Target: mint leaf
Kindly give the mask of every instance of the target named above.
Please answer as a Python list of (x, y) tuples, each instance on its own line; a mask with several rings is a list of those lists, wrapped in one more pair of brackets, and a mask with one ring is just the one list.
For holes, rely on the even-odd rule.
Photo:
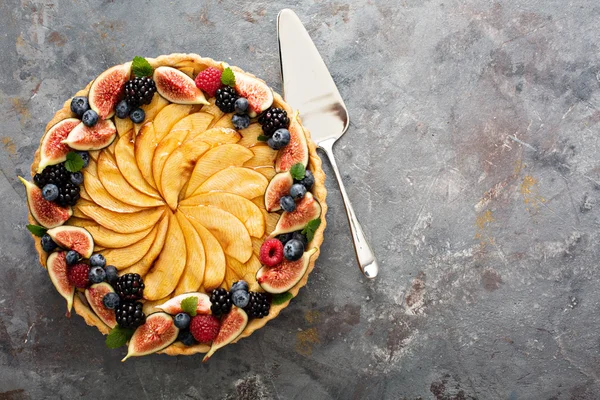
[(321, 219), (317, 218), (308, 222), (308, 223), (304, 228), (301, 233), (305, 235), (306, 235), (308, 242), (310, 242), (314, 237), (314, 235), (321, 223)]
[(121, 327), (117, 325), (110, 332), (106, 338), (105, 342), (107, 347), (112, 349), (117, 348), (124, 346), (127, 342), (132, 336), (134, 332), (134, 330)]
[(305, 168), (303, 164), (301, 163), (296, 163), (291, 167), (290, 172), (292, 176), (295, 180), (300, 180), (304, 178), (305, 174)]
[(149, 62), (144, 58), (139, 56), (135, 56), (132, 63), (132, 70), (133, 74), (137, 77), (144, 77), (149, 76), (153, 74), (153, 69)]
[(41, 226), (29, 224), (25, 227), (34, 235), (40, 237), (44, 236), (45, 232), (46, 234), (47, 229)]
[(274, 305), (278, 305), (283, 304), (290, 300), (294, 297), (290, 292), (284, 292), (286, 293), (277, 294), (273, 295), (271, 303)]
[(82, 158), (78, 153), (74, 152), (69, 152), (67, 155), (67, 159), (65, 162), (65, 168), (70, 172), (77, 172), (81, 170), (83, 168), (84, 162)]
[(264, 142), (268, 141), (268, 137), (264, 135), (259, 135), (257, 138), (258, 141)]
[(235, 86), (236, 82), (235, 80), (235, 76), (231, 68), (227, 67), (223, 72), (221, 76), (221, 80), (222, 84), (230, 86)]
[(190, 296), (181, 301), (181, 305), (182, 311), (188, 314), (193, 317), (194, 316), (196, 316), (197, 312), (198, 298), (194, 296)]

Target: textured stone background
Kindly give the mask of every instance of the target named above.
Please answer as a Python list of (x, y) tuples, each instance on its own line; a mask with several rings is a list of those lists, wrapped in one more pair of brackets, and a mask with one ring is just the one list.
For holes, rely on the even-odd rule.
[(330, 211), (323, 253), (307, 287), (285, 312), (261, 331), (216, 355), (207, 366), (197, 357), (152, 356), (120, 363), (123, 350), (106, 351), (101, 335), (78, 318), (64, 319), (64, 304), (33, 255), (33, 242), (25, 230), (25, 191), (15, 176), (26, 175), (45, 123), (74, 92), (107, 67), (139, 55), (153, 56), (173, 52), (193, 52), (227, 61), (262, 76), (276, 88), (280, 87), (275, 21), (277, 11), (295, 2), (187, 1), (54, 1), (4, 0), (0, 2), (0, 168), (0, 212), (0, 399), (84, 398), (247, 399), (595, 399), (600, 396), (599, 285), (600, 170), (598, 132), (600, 93), (598, 1), (528, 0), (493, 2), (485, 0), (303, 1), (294, 6), (323, 55), (349, 108), (352, 125), (336, 149), (349, 193), (382, 265), (379, 279), (365, 283), (356, 267), (346, 221), (335, 182), (328, 181)]

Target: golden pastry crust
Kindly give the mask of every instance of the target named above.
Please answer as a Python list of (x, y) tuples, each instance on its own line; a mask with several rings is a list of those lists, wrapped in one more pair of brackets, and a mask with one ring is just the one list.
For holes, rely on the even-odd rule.
[[(312, 192), (314, 197), (318, 200), (322, 207), (321, 224), (315, 233), (314, 239), (311, 243), (313, 247), (317, 247), (317, 251), (311, 258), (307, 272), (299, 282), (289, 292), (295, 297), (301, 288), (306, 285), (309, 276), (320, 253), (320, 247), (323, 241), (323, 233), (326, 227), (326, 217), (327, 207), (326, 200), (325, 175), (322, 169), (321, 160), (317, 153), (315, 144), (311, 139), (309, 131), (303, 125), (303, 130), (306, 136), (310, 155), (308, 168), (313, 172), (315, 182)], [(194, 75), (211, 66), (221, 68), (229, 65), (193, 54), (174, 53), (174, 54), (161, 56), (154, 59), (150, 58), (147, 59), (154, 68), (161, 66), (169, 66), (177, 68), (193, 68)], [(110, 331), (109, 327), (101, 321), (91, 309), (82, 293), (77, 292), (74, 301), (74, 311), (83, 318), (88, 325), (94, 326), (105, 335)], [(272, 305), (269, 315), (264, 318), (251, 320), (241, 335), (236, 338), (233, 343), (251, 335), (255, 331), (261, 328), (269, 321), (277, 317), (280, 312), (289, 304), (289, 300), (281, 305)], [(192, 346), (185, 346), (179, 342), (176, 342), (158, 353), (172, 355), (189, 355), (208, 352), (210, 346), (203, 344)], [(65, 102), (63, 107), (58, 111), (47, 125), (45, 131), (47, 132), (52, 126), (61, 121), (75, 116), (70, 109), (70, 99)], [(274, 93), (274, 106), (284, 109), (289, 115), (293, 115), (294, 111), (278, 94)], [(45, 268), (47, 256), (41, 247), (41, 242), (34, 237), (34, 241), (41, 265)], [(40, 160), (40, 152), (38, 147), (31, 168), (31, 175), (34, 176)], [(86, 87), (75, 94), (77, 96), (87, 96), (91, 85), (91, 81)], [(30, 223), (37, 224), (30, 213), (28, 217)], [(239, 68), (231, 66), (234, 71), (245, 72)]]

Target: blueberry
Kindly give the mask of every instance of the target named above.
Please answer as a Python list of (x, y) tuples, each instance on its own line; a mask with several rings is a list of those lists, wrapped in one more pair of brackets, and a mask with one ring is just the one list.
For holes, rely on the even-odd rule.
[(284, 128), (280, 128), (275, 131), (272, 137), (268, 139), (267, 143), (273, 150), (278, 150), (284, 147), (289, 143), (290, 139), (290, 132)]
[(116, 267), (112, 265), (109, 265), (105, 267), (106, 281), (111, 284), (114, 284), (118, 279), (118, 273)]
[(89, 127), (91, 127), (95, 125), (98, 121), (99, 117), (97, 113), (93, 110), (89, 109), (91, 110), (88, 110), (83, 114), (82, 119), (83, 124)]
[(174, 324), (177, 328), (182, 329), (187, 329), (189, 325), (191, 320), (190, 316), (186, 313), (181, 312), (174, 316)]
[(193, 336), (189, 329), (182, 329), (184, 330), (180, 330), (178, 336), (177, 340), (181, 341), (184, 345), (189, 346), (195, 345), (197, 342)]
[(249, 302), (250, 298), (250, 296), (248, 292), (243, 290), (238, 290), (236, 291), (231, 293), (231, 297), (232, 303), (236, 306), (240, 308), (243, 308), (247, 306)]
[(299, 259), (303, 256), (304, 250), (304, 244), (300, 240), (294, 239), (290, 239), (284, 246), (284, 256), (287, 260), (291, 261), (295, 261)]
[(302, 199), (305, 195), (307, 191), (306, 187), (302, 184), (296, 183), (291, 186), (290, 191), (290, 195), (293, 199), (298, 200)]
[(47, 184), (43, 187), (42, 192), (42, 196), (45, 200), (49, 201), (53, 201), (57, 199), (59, 195), (59, 191), (58, 187), (54, 184)]
[(132, 122), (137, 123), (141, 123), (144, 121), (145, 117), (145, 113), (143, 109), (139, 108), (136, 108), (131, 111), (129, 115)]
[(57, 245), (48, 234), (44, 234), (41, 239), (41, 244), (42, 248), (46, 253), (50, 253), (55, 249), (57, 248)]
[(91, 256), (89, 260), (91, 266), (94, 267), (98, 266), (99, 267), (103, 268), (106, 264), (106, 260), (104, 256), (102, 254), (96, 253)]
[(241, 290), (248, 292), (249, 290), (249, 286), (247, 282), (243, 280), (239, 280), (241, 281), (234, 282), (230, 289), (230, 293), (232, 293), (236, 291)]
[(83, 166), (83, 168), (87, 167), (89, 165), (90, 157), (88, 152), (86, 151), (77, 151), (76, 153), (81, 157), (84, 163)]
[(287, 212), (293, 212), (296, 208), (296, 204), (292, 196), (286, 195), (287, 196), (282, 196), (280, 199), (280, 205), (283, 210)]
[(94, 266), (89, 270), (88, 277), (90, 282), (96, 284), (94, 283), (99, 283), (103, 282), (106, 278), (106, 274), (104, 269), (102, 267), (98, 266)]
[(66, 262), (68, 266), (73, 265), (77, 263), (81, 258), (78, 252), (77, 252), (73, 250), (69, 250), (66, 254)]
[(120, 302), (120, 298), (118, 294), (114, 292), (108, 292), (103, 298), (103, 303), (106, 308), (110, 309), (114, 309), (118, 306)]
[(315, 182), (314, 176), (310, 170), (306, 170), (304, 178), (297, 182), (303, 185), (307, 190), (311, 189)]
[(284, 233), (286, 234), (281, 234), (277, 236), (277, 239), (281, 241), (284, 245), (293, 237), (293, 233)]
[(300, 241), (303, 243), (305, 250), (308, 245), (308, 241), (306, 236), (299, 231), (297, 231), (292, 233), (292, 237), (290, 238), (295, 239)]
[(234, 109), (236, 113), (241, 114), (246, 114), (247, 111), (249, 106), (249, 103), (247, 99), (242, 97), (240, 97), (235, 101), (234, 105)]
[(72, 183), (79, 186), (79, 185), (83, 184), (83, 174), (80, 172), (74, 172), (72, 173), (71, 174), (70, 179)]
[(116, 105), (115, 112), (117, 117), (122, 119), (127, 117), (128, 116), (130, 111), (130, 107), (126, 100), (122, 100)]
[(232, 116), (232, 123), (237, 130), (245, 129), (249, 126), (250, 122), (250, 120), (249, 116), (240, 114), (236, 114)]
[(87, 97), (83, 96), (77, 96), (72, 99), (70, 107), (71, 111), (76, 114), (80, 119), (89, 108), (89, 102)]

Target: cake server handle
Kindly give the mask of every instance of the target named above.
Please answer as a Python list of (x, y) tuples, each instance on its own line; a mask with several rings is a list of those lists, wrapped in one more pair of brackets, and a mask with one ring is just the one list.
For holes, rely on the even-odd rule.
[(344, 203), (352, 235), (354, 247), (359, 266), (362, 272), (366, 278), (373, 279), (378, 275), (379, 267), (373, 251), (365, 236), (362, 228), (355, 214), (342, 180), (333, 152), (333, 145), (336, 139), (332, 138), (319, 142), (319, 147), (326, 153), (336, 177)]

